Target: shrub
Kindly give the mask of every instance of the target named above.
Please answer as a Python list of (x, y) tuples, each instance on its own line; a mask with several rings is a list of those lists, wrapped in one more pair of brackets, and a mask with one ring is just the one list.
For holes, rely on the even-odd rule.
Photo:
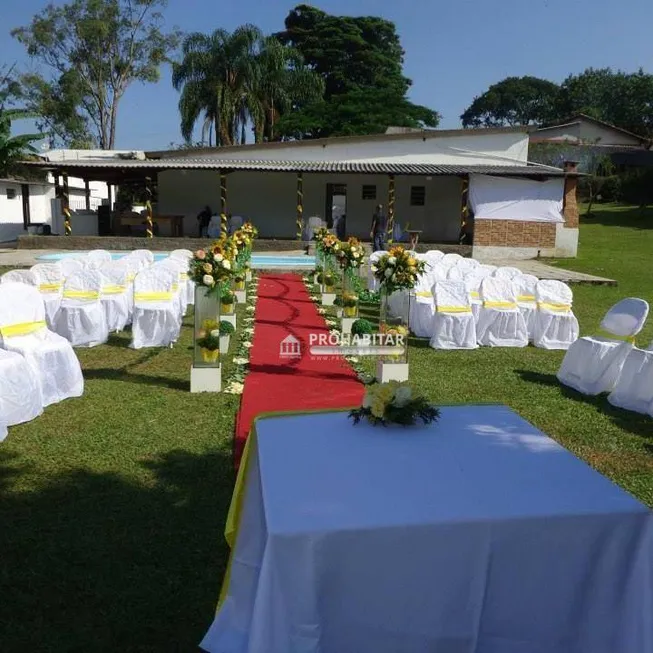
[(197, 340), (197, 344), (200, 348), (205, 349), (212, 351), (219, 349), (220, 344), (219, 337), (214, 330), (203, 337)]
[(230, 335), (234, 333), (235, 329), (232, 323), (224, 320), (219, 322), (219, 330), (220, 336)]
[(364, 319), (357, 319), (352, 325), (351, 329), (352, 335), (363, 336), (361, 335), (373, 334), (373, 326), (368, 320)]
[(235, 296), (233, 292), (229, 290), (223, 292), (221, 296), (221, 303), (226, 304), (233, 304), (235, 300)]

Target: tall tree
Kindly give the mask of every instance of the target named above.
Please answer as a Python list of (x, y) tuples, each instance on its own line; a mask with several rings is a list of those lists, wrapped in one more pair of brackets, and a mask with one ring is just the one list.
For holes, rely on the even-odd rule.
[(20, 162), (30, 154), (36, 153), (33, 143), (43, 137), (39, 134), (31, 134), (12, 136), (12, 120), (31, 117), (26, 111), (18, 109), (4, 109), (0, 107), (0, 176), (4, 177), (21, 173), (21, 167)]
[(60, 139), (66, 144), (77, 139), (91, 140), (102, 149), (114, 149), (119, 104), (129, 86), (135, 82), (157, 82), (160, 68), (178, 42), (178, 33), (163, 31), (163, 17), (160, 10), (166, 6), (168, 0), (74, 0), (62, 6), (50, 4), (25, 27), (14, 29), (12, 33), (26, 48), (29, 56), (46, 68), (47, 74), (23, 75), (22, 82), (29, 108), (40, 117), (40, 123), (51, 135), (52, 139)]
[(244, 142), (243, 132), (249, 118), (248, 102), (256, 67), (257, 45), (262, 38), (262, 32), (257, 27), (248, 24), (238, 28), (231, 33), (220, 28), (211, 34), (193, 33), (185, 38), (182, 45), (182, 61), (174, 64), (172, 79), (174, 88), (181, 91), (179, 106), (181, 117), (181, 132), (186, 141), (191, 140), (195, 123), (203, 117), (203, 141), (214, 126), (216, 134), (216, 144), (224, 146), (232, 145), (240, 140)]
[(490, 86), (486, 92), (476, 98), (461, 116), (463, 127), (487, 127), (529, 125), (541, 125), (553, 119), (560, 89), (558, 85), (547, 80), (529, 76), (523, 77), (510, 77)]
[[(437, 112), (412, 104), (406, 96), (412, 82), (402, 74), (404, 53), (393, 23), (378, 17), (351, 17), (333, 16), (309, 5), (299, 5), (290, 12), (285, 21), (285, 30), (277, 35), (278, 40), (297, 48), (309, 66), (323, 77), (325, 84), (324, 101), (302, 104), (298, 111), (290, 114), (286, 123), (293, 128), (293, 137), (321, 137), (352, 133), (362, 134), (383, 131), (391, 124), (408, 127), (437, 126), (439, 119)], [(391, 104), (393, 123), (387, 123), (383, 115), (379, 113), (379, 94)], [(302, 125), (306, 125), (306, 132), (297, 132)]]

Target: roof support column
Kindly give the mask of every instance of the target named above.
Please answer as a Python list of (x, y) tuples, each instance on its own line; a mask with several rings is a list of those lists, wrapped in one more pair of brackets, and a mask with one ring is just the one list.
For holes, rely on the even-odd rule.
[(296, 221), (297, 231), (297, 239), (302, 241), (304, 228), (303, 211), (303, 173), (298, 171), (297, 176), (297, 207), (296, 205), (297, 213)]
[(227, 237), (228, 233), (227, 201), (227, 175), (220, 169), (220, 190), (221, 212), (220, 216), (221, 218), (221, 236)]
[(62, 210), (64, 218), (64, 231), (66, 236), (72, 236), (71, 212), (69, 202), (69, 185), (67, 172), (62, 173), (62, 186), (61, 190)]
[(84, 179), (85, 189), (85, 207), (87, 212), (91, 210), (90, 200), (91, 196), (90, 191), (90, 185), (88, 179)]
[(388, 211), (387, 234), (387, 240), (390, 245), (393, 241), (395, 210), (395, 175), (391, 173), (388, 177)]
[(468, 228), (469, 210), (468, 206), (469, 194), (469, 174), (462, 176), (461, 196), (461, 226), (459, 238), (459, 244), (465, 244), (468, 236)]
[(145, 179), (146, 207), (146, 232), (147, 238), (153, 238), (154, 234), (153, 229), (153, 214), (152, 201), (153, 197), (152, 178), (148, 175)]

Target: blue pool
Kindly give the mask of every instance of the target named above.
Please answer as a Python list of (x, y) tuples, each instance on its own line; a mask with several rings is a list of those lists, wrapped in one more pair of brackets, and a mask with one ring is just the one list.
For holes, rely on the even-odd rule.
[[(252, 254), (251, 267), (260, 269), (277, 268), (300, 269), (315, 267), (315, 257), (302, 255), (301, 256)], [(39, 256), (37, 260), (46, 261), (57, 261), (67, 258), (76, 258), (84, 256), (88, 252), (54, 252), (52, 253)], [(168, 253), (164, 252), (155, 252), (154, 255), (155, 260), (161, 260), (168, 257)], [(120, 259), (128, 253), (114, 252), (111, 256), (115, 259)]]

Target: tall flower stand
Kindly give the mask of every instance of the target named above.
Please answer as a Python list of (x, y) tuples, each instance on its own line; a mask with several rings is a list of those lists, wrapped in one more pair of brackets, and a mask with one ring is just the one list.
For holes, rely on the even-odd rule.
[(237, 303), (242, 304), (246, 303), (246, 277), (243, 277), (243, 281), (234, 281), (234, 291)]
[(351, 334), (353, 323), (359, 318), (359, 299), (357, 293), (356, 284), (353, 277), (354, 272), (345, 270), (343, 277), (341, 328), (343, 334), (347, 335)]
[(237, 320), (235, 312), (235, 302), (231, 304), (221, 304), (220, 308), (221, 320), (231, 323), (236, 330), (237, 326)]
[(208, 294), (206, 287), (196, 286), (195, 291), (193, 360), (190, 379), (191, 393), (210, 392), (221, 392), (221, 371), (220, 350), (212, 351), (201, 348), (198, 344), (198, 340), (207, 334), (207, 326), (219, 330), (220, 314), (219, 294)]
[(397, 353), (381, 355), (377, 361), (376, 370), (376, 380), (380, 383), (386, 383), (390, 381), (404, 382), (409, 380), (408, 347), (409, 321), (410, 311), (410, 293), (401, 291), (401, 301), (397, 302), (397, 315), (391, 315), (389, 308), (391, 293), (381, 287), (379, 329), (384, 336), (384, 346), (391, 346), (397, 349)]

